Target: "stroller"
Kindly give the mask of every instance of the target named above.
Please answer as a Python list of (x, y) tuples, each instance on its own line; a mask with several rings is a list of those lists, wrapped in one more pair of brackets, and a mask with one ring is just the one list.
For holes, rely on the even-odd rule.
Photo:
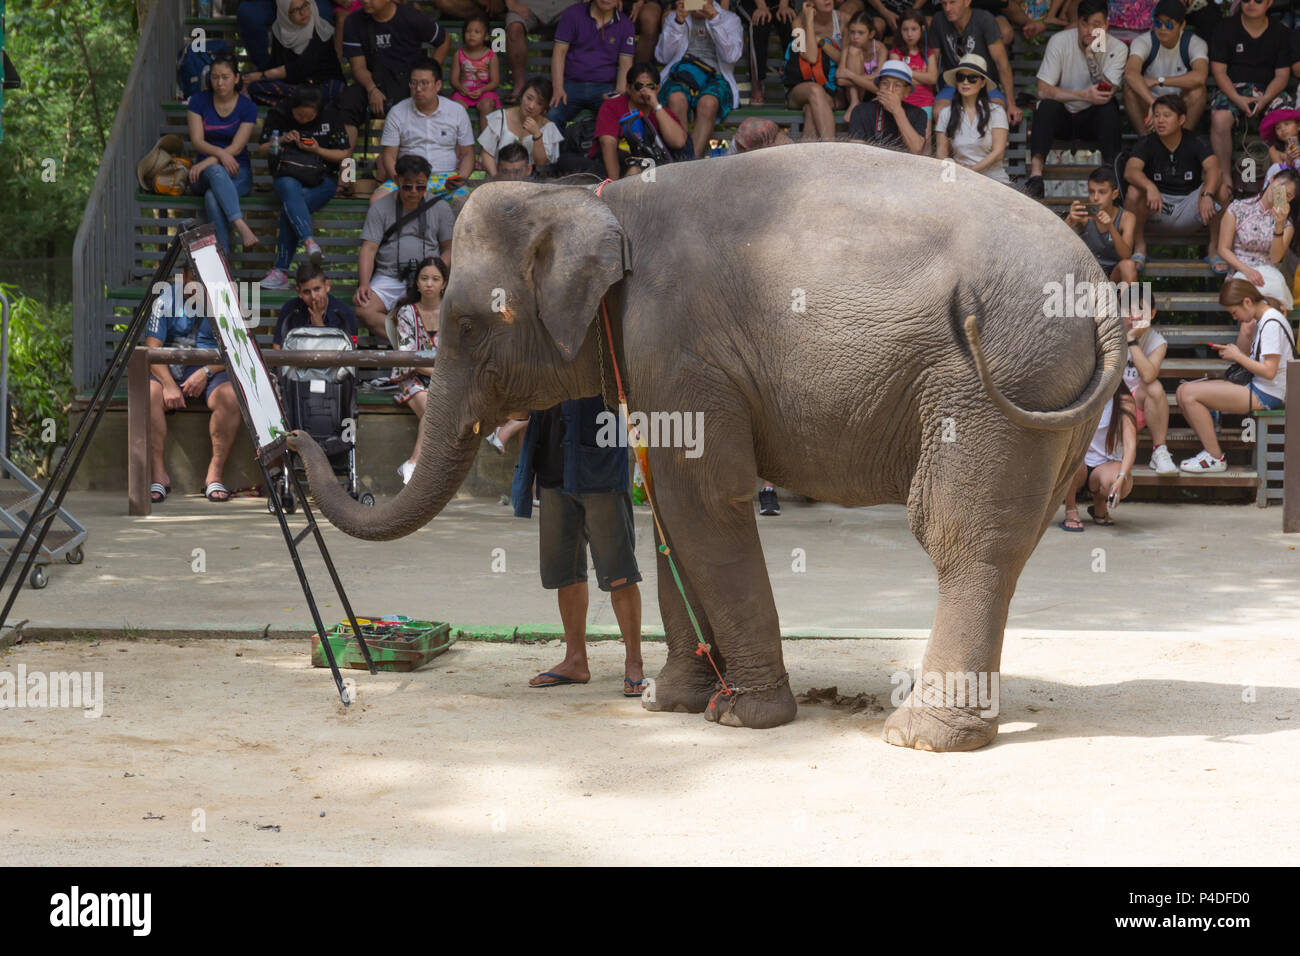
[[(345, 477), (350, 495), (364, 505), (374, 506), (374, 496), (368, 492), (362, 493), (358, 483), (355, 459), (355, 423), (357, 419), (356, 367), (314, 368), (285, 366), (278, 369), (277, 380), (288, 428), (305, 431), (317, 442), (330, 461), (336, 476)], [(291, 350), (349, 351), (353, 348), (350, 336), (341, 329), (314, 327), (292, 329), (284, 338), (283, 349)], [(273, 486), (268, 496), (268, 511), (275, 512), (274, 495), (278, 495), (286, 513), (292, 513), (296, 508), (288, 468), (295, 468), (303, 475), (302, 462), (291, 452), (286, 451), (280, 469), (273, 476)]]

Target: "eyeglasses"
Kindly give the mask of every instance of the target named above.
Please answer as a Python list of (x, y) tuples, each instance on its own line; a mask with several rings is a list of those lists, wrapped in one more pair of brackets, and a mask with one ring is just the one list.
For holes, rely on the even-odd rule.
[(290, 6), (288, 12), (292, 15), (299, 15), (309, 10), (310, 6), (305, 3)]
[(955, 75), (956, 83), (975, 83), (984, 80), (982, 76), (978, 74), (960, 72)]
[(659, 84), (652, 82), (635, 82), (633, 85), (634, 90), (638, 92), (647, 89), (658, 89)]
[(403, 183), (399, 185), (399, 190), (406, 192), (422, 192), (427, 190), (428, 186), (428, 181), (426, 180), (421, 183)]
[(417, 80), (413, 79), (409, 81), (409, 87), (416, 89), (421, 89), (431, 87), (435, 80)]
[(1252, 4), (1261, 5), (1269, 1), (1267, 0), (1242, 0), (1243, 4)]
[(1171, 19), (1153, 19), (1153, 24), (1154, 28), (1171, 30), (1177, 27), (1178, 22)]

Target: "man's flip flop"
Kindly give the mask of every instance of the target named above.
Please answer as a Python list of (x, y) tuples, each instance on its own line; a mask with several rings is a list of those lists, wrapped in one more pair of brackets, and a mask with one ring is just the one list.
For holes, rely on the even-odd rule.
[(151, 503), (156, 504), (164, 502), (171, 489), (159, 482), (155, 482), (150, 485), (150, 493)]
[(204, 492), (205, 496), (209, 501), (216, 502), (224, 502), (229, 500), (231, 496), (229, 490), (220, 482), (211, 482), (205, 487)]
[(638, 689), (630, 693), (627, 687), (638, 688), (647, 683), (647, 679), (644, 678), (633, 682), (629, 677), (625, 676), (624, 683), (623, 696), (627, 698), (632, 698), (641, 697), (643, 692)]
[(535, 676), (554, 678), (551, 681), (539, 684), (528, 684), (533, 688), (544, 688), (577, 684), (585, 684), (589, 681), (580, 681), (558, 674), (551, 672), (542, 672)]

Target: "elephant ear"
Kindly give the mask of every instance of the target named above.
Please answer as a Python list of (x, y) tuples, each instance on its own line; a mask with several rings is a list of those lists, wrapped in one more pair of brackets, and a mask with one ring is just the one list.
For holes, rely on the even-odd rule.
[(535, 225), (529, 241), (529, 261), (538, 315), (567, 362), (572, 360), (579, 350), (605, 293), (630, 270), (631, 259), (627, 235), (607, 205), (588, 190), (580, 188), (549, 188), (531, 202), (528, 219)]

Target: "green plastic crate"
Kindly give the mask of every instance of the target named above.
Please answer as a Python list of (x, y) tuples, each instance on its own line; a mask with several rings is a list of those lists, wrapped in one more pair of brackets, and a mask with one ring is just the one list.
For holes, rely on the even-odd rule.
[[(456, 642), (449, 623), (412, 620), (399, 615), (391, 615), (386, 619), (356, 618), (377, 670), (406, 672), (418, 669), (449, 649)], [(349, 622), (344, 621), (335, 625), (328, 634), (331, 648), (340, 667), (365, 670), (367, 666)], [(314, 667), (327, 667), (328, 663), (319, 636), (313, 634), (311, 660)]]

